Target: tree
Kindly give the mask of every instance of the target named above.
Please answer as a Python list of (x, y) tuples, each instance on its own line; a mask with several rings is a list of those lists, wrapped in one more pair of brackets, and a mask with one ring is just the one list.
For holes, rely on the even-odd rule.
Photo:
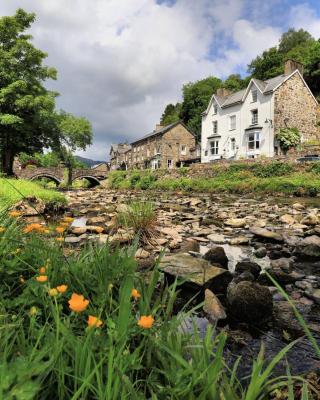
[(248, 78), (244, 78), (243, 80), (239, 74), (231, 74), (223, 83), (223, 87), (230, 90), (230, 91), (235, 92), (245, 88), (248, 84)]
[(284, 55), (278, 51), (277, 47), (273, 47), (264, 51), (262, 55), (258, 56), (253, 60), (252, 60), (248, 66), (248, 71), (251, 76), (261, 80), (265, 80), (274, 77), (283, 73)]
[(182, 103), (176, 103), (175, 105), (173, 104), (168, 104), (165, 109), (161, 117), (161, 125), (165, 126), (171, 124), (180, 120), (181, 104)]
[(190, 130), (195, 133), (196, 139), (198, 141), (200, 141), (201, 131), (201, 115), (203, 111), (207, 108), (209, 101), (211, 97), (222, 85), (222, 81), (218, 78), (212, 76), (207, 78), (200, 80), (194, 83), (189, 83), (183, 86), (183, 100), (181, 110), (180, 117)]
[(82, 117), (76, 117), (71, 114), (62, 111), (56, 115), (58, 128), (60, 133), (61, 144), (59, 152), (63, 161), (68, 169), (68, 186), (71, 186), (72, 182), (72, 169), (76, 166), (75, 159), (72, 153), (77, 150), (85, 150), (87, 146), (92, 143), (92, 128), (90, 122), (86, 118)]
[(278, 48), (279, 52), (285, 54), (289, 52), (292, 49), (303, 44), (306, 44), (314, 42), (315, 40), (310, 33), (302, 29), (301, 29), (297, 31), (293, 28), (290, 28), (287, 32), (283, 33), (280, 40)]
[(19, 8), (14, 16), (0, 18), (0, 148), (0, 170), (9, 175), (13, 175), (13, 161), (15, 156), (21, 152), (33, 153), (47, 147), (58, 145), (60, 135), (54, 118), (55, 98), (57, 94), (46, 89), (43, 84), (46, 79), (56, 79), (56, 70), (42, 64), (47, 54), (34, 47), (31, 42), (32, 37), (25, 32), (35, 20), (35, 14), (29, 14)]

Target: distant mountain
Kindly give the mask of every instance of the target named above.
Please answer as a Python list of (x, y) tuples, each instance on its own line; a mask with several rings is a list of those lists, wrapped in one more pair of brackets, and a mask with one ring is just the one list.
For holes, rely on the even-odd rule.
[(76, 159), (81, 162), (85, 164), (89, 167), (92, 167), (94, 165), (105, 162), (106, 161), (98, 161), (86, 158), (79, 156), (75, 156)]

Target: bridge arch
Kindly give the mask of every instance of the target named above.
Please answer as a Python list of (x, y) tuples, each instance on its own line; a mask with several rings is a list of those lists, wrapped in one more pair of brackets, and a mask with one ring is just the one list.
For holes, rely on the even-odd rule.
[(96, 177), (91, 175), (83, 174), (85, 175), (81, 175), (73, 177), (72, 182), (76, 181), (74, 180), (87, 179), (89, 182), (91, 187), (93, 187), (99, 185), (100, 185), (100, 180)]
[(38, 179), (45, 178), (49, 179), (54, 182), (55, 182), (58, 187), (61, 184), (62, 180), (58, 177), (54, 175), (46, 173), (38, 173), (40, 174), (35, 174), (30, 177), (29, 180), (33, 181)]

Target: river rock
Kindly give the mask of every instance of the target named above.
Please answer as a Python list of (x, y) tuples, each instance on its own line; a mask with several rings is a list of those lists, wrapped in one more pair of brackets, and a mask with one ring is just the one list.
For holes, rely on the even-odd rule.
[(309, 214), (303, 218), (300, 222), (302, 225), (306, 225), (311, 226), (319, 224), (319, 218), (314, 214)]
[(264, 258), (267, 254), (267, 250), (264, 246), (260, 247), (254, 251), (254, 255), (258, 258)]
[(287, 273), (290, 273), (292, 270), (293, 264), (293, 260), (289, 258), (280, 258), (278, 259), (272, 260), (270, 264), (272, 268), (280, 269)]
[(292, 206), (293, 209), (298, 210), (303, 210), (305, 208), (303, 204), (302, 206), (302, 204), (297, 202), (298, 203), (294, 203)]
[(285, 214), (280, 217), (280, 221), (288, 225), (293, 225), (296, 221), (292, 215), (289, 214)]
[(222, 267), (227, 269), (228, 267), (228, 258), (226, 255), (224, 248), (220, 246), (216, 246), (211, 248), (205, 253), (204, 258), (206, 260), (213, 264), (218, 264)]
[(211, 290), (207, 289), (205, 289), (205, 299), (203, 309), (206, 314), (207, 314), (209, 321), (213, 323), (217, 321), (222, 319), (226, 319), (227, 316), (223, 306), (218, 298)]
[(232, 279), (230, 272), (224, 269), (212, 265), (206, 260), (197, 258), (185, 253), (177, 253), (175, 254), (169, 254), (164, 256), (159, 263), (159, 267), (165, 274), (169, 283), (171, 283), (177, 278), (181, 278), (186, 281), (184, 285), (197, 291), (208, 288), (215, 293), (221, 293), (225, 292), (228, 284)]
[(249, 242), (249, 238), (245, 236), (237, 236), (237, 237), (230, 239), (229, 244), (232, 245), (247, 245)]
[(136, 251), (135, 256), (135, 258), (144, 259), (148, 258), (150, 255), (150, 253), (142, 248), (140, 248)]
[(253, 226), (249, 228), (250, 232), (259, 237), (279, 242), (282, 242), (283, 240), (283, 239), (282, 235), (276, 232), (268, 230), (269, 229), (262, 228), (255, 226)]
[(44, 202), (40, 199), (37, 198), (33, 196), (29, 196), (15, 204), (11, 209), (11, 211), (16, 211), (21, 212), (23, 216), (27, 217), (39, 215), (43, 214), (45, 210), (46, 206)]
[(249, 272), (256, 278), (258, 277), (261, 271), (261, 267), (257, 263), (245, 260), (238, 262), (235, 267), (235, 272), (240, 274), (244, 272)]
[(230, 284), (227, 291), (228, 307), (231, 316), (238, 321), (257, 324), (268, 319), (272, 316), (273, 304), (272, 295), (267, 287), (262, 286), (254, 282), (243, 281), (236, 284)]
[(213, 233), (209, 235), (208, 234), (207, 239), (217, 244), (225, 244), (227, 242), (225, 236), (221, 234), (215, 233)]
[(231, 226), (235, 228), (239, 228), (243, 227), (247, 224), (245, 219), (243, 218), (230, 218), (225, 221), (224, 220), (225, 225)]
[(77, 243), (81, 242), (81, 238), (79, 237), (71, 236), (67, 236), (64, 241), (65, 243), (70, 244), (79, 244)]
[(320, 237), (316, 235), (311, 235), (313, 236), (310, 236), (300, 240), (297, 245), (295, 249), (295, 253), (298, 255), (306, 256), (311, 257), (320, 257)]

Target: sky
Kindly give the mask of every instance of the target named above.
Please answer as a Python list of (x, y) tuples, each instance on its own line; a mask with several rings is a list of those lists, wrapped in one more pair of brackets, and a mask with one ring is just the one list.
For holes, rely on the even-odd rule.
[(213, 75), (223, 79), (232, 73), (246, 74), (247, 64), (265, 49), (277, 44), (282, 34), (290, 27), (307, 29), (315, 38), (320, 38), (320, 0), (314, 0), (137, 0), (0, 0), (0, 15), (13, 15), (18, 7), (37, 14), (37, 19), (31, 29), (35, 45), (49, 54), (45, 63), (58, 69), (58, 80), (45, 83), (48, 88), (58, 91), (57, 107), (76, 115), (88, 118), (92, 123), (94, 135), (93, 145), (80, 155), (97, 160), (107, 160), (111, 143), (129, 142), (152, 131), (159, 121), (165, 106), (181, 100), (181, 85)]

